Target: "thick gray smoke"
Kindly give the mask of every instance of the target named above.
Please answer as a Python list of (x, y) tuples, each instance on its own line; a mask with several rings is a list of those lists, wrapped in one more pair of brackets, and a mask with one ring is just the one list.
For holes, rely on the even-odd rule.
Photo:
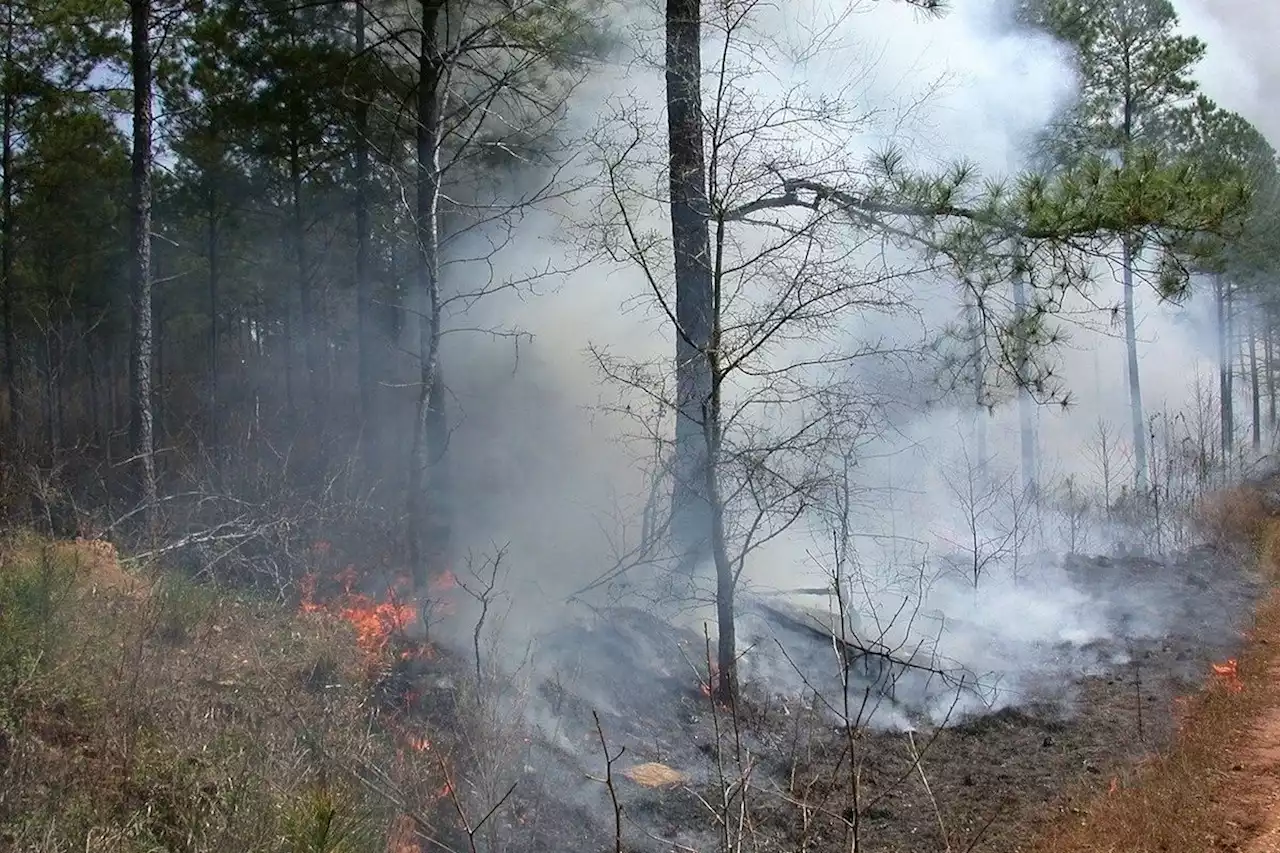
[[(1114, 604), (1074, 586), (1060, 556), (1066, 549), (1103, 554), (1117, 546), (1117, 529), (1069, 511), (1036, 515), (1018, 497), (1017, 408), (1010, 402), (979, 418), (970, 406), (936, 393), (928, 357), (860, 360), (854, 375), (876, 394), (876, 433), (863, 443), (852, 475), (858, 499), (849, 516), (855, 548), (844, 565), (860, 630), (895, 648), (919, 649), (964, 671), (992, 676), (985, 701), (1015, 703), (1029, 683), (1084, 660), (1061, 652), (1110, 636)], [(458, 464), (461, 536), (478, 553), (509, 543), (506, 580), (514, 602), (503, 630), (519, 638), (577, 617), (564, 598), (606, 571), (637, 536), (648, 454), (633, 422), (601, 405), (631, 402), (603, 380), (591, 347), (643, 361), (669, 357), (673, 337), (637, 269), (596, 259), (532, 294), (505, 293), (483, 303), (466, 323), (520, 328), (533, 337), (520, 341), (456, 335), (446, 355), (461, 422), (450, 450)], [(1019, 170), (1026, 144), (1074, 94), (1069, 53), (1049, 39), (1013, 27), (1001, 2), (961, 0), (942, 19), (923, 19), (903, 3), (864, 3), (851, 13), (834, 0), (807, 0), (761, 7), (749, 37), (774, 45), (765, 55), (771, 72), (752, 79), (751, 96), (763, 103), (802, 90), (815, 97), (847, 99), (863, 121), (841, 143), (852, 160), (894, 143), (921, 169), (967, 159), (993, 178)], [(1102, 491), (1104, 469), (1113, 500), (1127, 480), (1128, 410), (1121, 331), (1105, 310), (1121, 300), (1117, 274), (1100, 262), (1096, 292), (1069, 305), (1071, 341), (1056, 354), (1058, 373), (1073, 395), (1070, 409), (1037, 408), (1034, 417), (1041, 487), (1066, 482), (1083, 494)], [(1139, 299), (1142, 374), (1147, 412), (1182, 412), (1195, 408), (1193, 377), (1212, 373), (1205, 299), (1168, 307), (1145, 289)], [(961, 297), (943, 277), (924, 275), (902, 280), (910, 310), (849, 317), (847, 338), (927, 355), (926, 344), (961, 318)], [(594, 70), (577, 95), (570, 118), (572, 132), (591, 140), (622, 107), (661, 133), (662, 76), (653, 65), (633, 57)], [(749, 558), (743, 584), (756, 592), (822, 587), (831, 581), (830, 528), (806, 518)], [(574, 263), (601, 197), (586, 191), (554, 211), (529, 217), (497, 262), (511, 276), (553, 260)], [(1177, 610), (1124, 601), (1129, 634), (1157, 636)], [(785, 684), (797, 684), (795, 663), (760, 652), (747, 665)], [(667, 227), (658, 202), (643, 208), (639, 224), (660, 237)], [(598, 178), (593, 146), (584, 144), (572, 168), (579, 177)], [(631, 11), (633, 25), (653, 36), (662, 26), (654, 10)], [(665, 180), (657, 169), (638, 168), (639, 195)], [(771, 628), (746, 618), (747, 634), (766, 649)], [(989, 455), (986, 490), (972, 489), (984, 448)], [(1220, 58), (1207, 65), (1216, 75), (1244, 73)], [(825, 599), (783, 596), (788, 606)], [(898, 270), (914, 262), (905, 255), (888, 261)], [(1205, 33), (1218, 40), (1229, 25)]]

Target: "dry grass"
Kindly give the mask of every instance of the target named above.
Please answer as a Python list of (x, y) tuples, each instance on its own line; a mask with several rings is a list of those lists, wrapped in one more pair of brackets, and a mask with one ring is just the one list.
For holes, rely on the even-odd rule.
[[(1032, 848), (1043, 853), (1188, 853), (1235, 849), (1257, 831), (1262, 812), (1252, 795), (1247, 763), (1255, 728), (1268, 712), (1280, 706), (1280, 684), (1274, 675), (1280, 663), (1280, 591), (1276, 589), (1260, 604), (1243, 650), (1234, 663), (1238, 678), (1214, 673), (1204, 691), (1179, 701), (1177, 742), (1166, 752), (1147, 760), (1130, 778), (1094, 800), (1084, 813), (1064, 815)], [(1241, 489), (1221, 495), (1207, 506), (1205, 518), (1226, 541), (1248, 541), (1255, 547), (1261, 569), (1274, 579), (1279, 576), (1280, 518), (1268, 513), (1257, 490)]]
[(1244, 543), (1257, 547), (1269, 529), (1272, 516), (1263, 492), (1255, 487), (1241, 487), (1209, 495), (1200, 502), (1194, 513), (1193, 522), (1197, 532), (1216, 545), (1223, 546)]
[[(405, 748), (406, 731), (386, 719), (387, 708), (371, 700), (368, 657), (357, 646), (351, 627), (322, 614), (293, 616), (275, 605), (163, 575), (145, 578), (121, 565), (108, 545), (87, 542), (53, 544), (28, 536), (0, 542), (0, 851), (174, 851), (383, 853), (389, 832), (403, 833), (403, 816), (352, 772), (367, 764), (379, 767), (408, 791), (439, 788), (441, 771), (436, 756)], [(396, 853), (419, 849), (403, 837)]]

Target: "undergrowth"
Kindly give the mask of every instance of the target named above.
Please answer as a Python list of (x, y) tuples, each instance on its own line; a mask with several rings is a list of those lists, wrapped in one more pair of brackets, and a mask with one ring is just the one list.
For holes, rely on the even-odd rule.
[[(435, 757), (406, 755), (370, 699), (369, 662), (353, 641), (349, 627), (323, 618), (300, 618), (273, 605), (171, 575), (126, 570), (104, 542), (53, 544), (29, 535), (0, 542), (0, 851), (55, 853), (62, 851), (296, 853), (385, 853), (389, 826), (400, 826), (403, 816), (359, 778), (361, 765), (395, 766), (412, 779), (432, 777)], [(419, 849), (408, 839), (395, 853)]]

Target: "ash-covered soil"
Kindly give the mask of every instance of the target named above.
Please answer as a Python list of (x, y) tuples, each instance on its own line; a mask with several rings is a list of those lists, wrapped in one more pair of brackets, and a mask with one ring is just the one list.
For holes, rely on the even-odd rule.
[[(813, 690), (779, 690), (777, 682), (744, 682), (741, 708), (715, 708), (701, 688), (706, 679), (706, 639), (638, 609), (615, 608), (558, 629), (540, 643), (539, 660), (554, 661), (554, 672), (539, 680), (521, 706), (527, 741), (511, 774), (515, 788), (495, 819), (512, 833), (505, 850), (614, 850), (615, 802), (622, 810), (624, 849), (631, 851), (716, 850), (722, 833), (745, 837), (742, 850), (846, 849), (855, 828), (865, 851), (1019, 850), (1037, 825), (1073, 807), (1077, 799), (1125, 781), (1139, 761), (1171, 742), (1174, 698), (1195, 689), (1209, 676), (1211, 663), (1232, 656), (1261, 587), (1239, 556), (1204, 548), (1163, 561), (1135, 557), (1070, 559), (1061, 567), (1073, 588), (1089, 600), (1106, 629), (1090, 636), (1035, 644), (1039, 665), (1028, 672), (1023, 648), (1016, 689), (991, 692), (986, 678), (1002, 684), (1000, 671), (969, 672), (939, 658), (935, 674), (928, 659), (896, 649), (871, 667), (866, 658), (852, 661), (847, 708), (838, 665), (801, 681)], [(774, 638), (782, 658), (801, 670), (807, 661), (837, 661), (830, 637), (781, 624)], [(663, 766), (653, 778), (627, 775), (648, 762)], [(843, 726), (843, 716), (865, 721), (874, 709), (873, 725)]]

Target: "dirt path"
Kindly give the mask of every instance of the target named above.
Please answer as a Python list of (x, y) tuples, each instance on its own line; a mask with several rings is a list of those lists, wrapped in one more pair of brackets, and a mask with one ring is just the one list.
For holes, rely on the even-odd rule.
[[(1247, 745), (1237, 764), (1232, 767), (1233, 777), (1227, 787), (1228, 795), (1238, 795), (1241, 829), (1255, 835), (1242, 849), (1247, 853), (1280, 853), (1280, 706), (1272, 705), (1259, 719), (1245, 741)], [(1280, 685), (1280, 663), (1273, 663), (1268, 672), (1270, 685)]]

